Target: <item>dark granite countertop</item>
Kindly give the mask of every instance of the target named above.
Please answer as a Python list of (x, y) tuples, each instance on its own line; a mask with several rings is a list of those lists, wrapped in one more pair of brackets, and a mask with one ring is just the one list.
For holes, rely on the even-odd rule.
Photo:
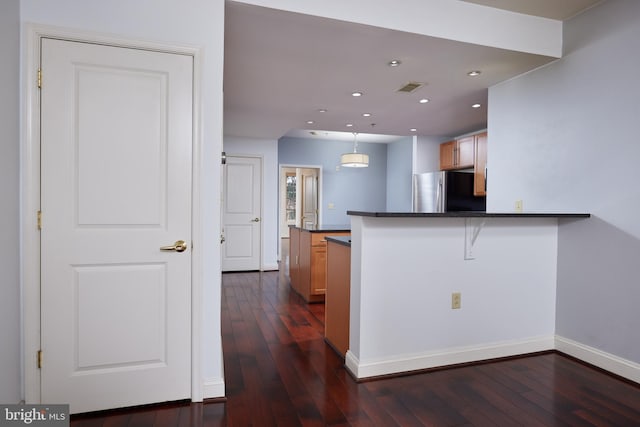
[(379, 212), (357, 211), (347, 211), (347, 215), (355, 216), (397, 218), (589, 218), (591, 214), (585, 213), (494, 213), (479, 211), (445, 212), (441, 213), (402, 212)]
[(350, 224), (340, 224), (338, 225), (318, 225), (314, 228), (302, 227), (291, 225), (288, 227), (296, 228), (307, 231), (312, 232), (343, 232), (352, 230)]
[(329, 242), (333, 242), (341, 245), (350, 247), (351, 245), (351, 237), (349, 236), (327, 236), (325, 239)]

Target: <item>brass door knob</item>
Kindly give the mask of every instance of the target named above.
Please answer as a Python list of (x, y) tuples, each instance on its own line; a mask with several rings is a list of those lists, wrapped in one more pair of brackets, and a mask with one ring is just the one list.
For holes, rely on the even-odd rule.
[(160, 247), (160, 250), (165, 251), (169, 251), (184, 252), (187, 248), (187, 246), (186, 242), (182, 240), (177, 240), (173, 245), (165, 246)]

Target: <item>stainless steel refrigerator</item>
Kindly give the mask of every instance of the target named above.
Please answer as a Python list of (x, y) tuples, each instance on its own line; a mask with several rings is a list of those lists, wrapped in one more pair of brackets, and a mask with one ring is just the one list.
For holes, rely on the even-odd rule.
[(474, 174), (471, 172), (453, 171), (438, 171), (418, 174), (414, 174), (413, 179), (413, 212), (441, 212), (464, 211), (486, 211), (486, 196), (473, 196), (474, 188)]

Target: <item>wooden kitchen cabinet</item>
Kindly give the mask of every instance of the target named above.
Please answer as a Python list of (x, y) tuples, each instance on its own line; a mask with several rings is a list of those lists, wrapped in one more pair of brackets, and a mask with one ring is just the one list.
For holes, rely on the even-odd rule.
[(447, 170), (454, 169), (455, 165), (455, 159), (456, 141), (454, 140), (440, 144), (440, 170)]
[(474, 169), (474, 196), (486, 196), (486, 175), (487, 153), (487, 143), (488, 139), (487, 132), (483, 132), (440, 144), (440, 170)]
[(313, 246), (311, 250), (311, 295), (324, 295), (326, 291), (326, 286), (327, 280), (326, 276), (327, 254), (326, 241), (323, 246)]
[(300, 248), (300, 229), (296, 227), (289, 227), (289, 272), (290, 282), (292, 286), (295, 290), (295, 284), (299, 284), (300, 266), (299, 260)]
[(349, 348), (350, 320), (350, 284), (351, 250), (349, 241), (329, 240), (327, 246), (327, 285), (325, 303), (325, 339), (343, 358)]
[(296, 227), (290, 227), (290, 256), (289, 275), (292, 288), (307, 302), (320, 302), (324, 301), (327, 280), (326, 275), (327, 248), (326, 235), (351, 235), (349, 230), (334, 230), (328, 231), (312, 230)]
[(487, 161), (487, 132), (475, 135), (475, 149), (474, 172), (474, 196), (486, 196), (486, 179), (487, 167), (486, 169)]
[(474, 136), (469, 136), (440, 144), (440, 170), (450, 170), (470, 168), (474, 166), (475, 144)]

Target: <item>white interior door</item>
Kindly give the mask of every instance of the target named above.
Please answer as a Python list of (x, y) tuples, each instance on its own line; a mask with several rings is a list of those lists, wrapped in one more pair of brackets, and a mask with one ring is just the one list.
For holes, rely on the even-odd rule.
[(261, 194), (262, 160), (256, 157), (228, 156), (224, 168), (222, 205), (223, 209), (223, 215), (222, 271), (247, 271), (260, 269), (261, 245)]
[(301, 188), (302, 194), (301, 201), (302, 199), (302, 226), (306, 228), (315, 228), (318, 224), (318, 173), (316, 169), (302, 169), (301, 173), (302, 175), (302, 184)]
[[(41, 334), (43, 357), (41, 376), (42, 402), (69, 403), (73, 413), (189, 398), (190, 394), (191, 320), (191, 188), (193, 59), (189, 56), (43, 38), (41, 55), (43, 79), (41, 94), (41, 207), (42, 213), (41, 250)], [(180, 240), (186, 241), (184, 252), (159, 249)]]

